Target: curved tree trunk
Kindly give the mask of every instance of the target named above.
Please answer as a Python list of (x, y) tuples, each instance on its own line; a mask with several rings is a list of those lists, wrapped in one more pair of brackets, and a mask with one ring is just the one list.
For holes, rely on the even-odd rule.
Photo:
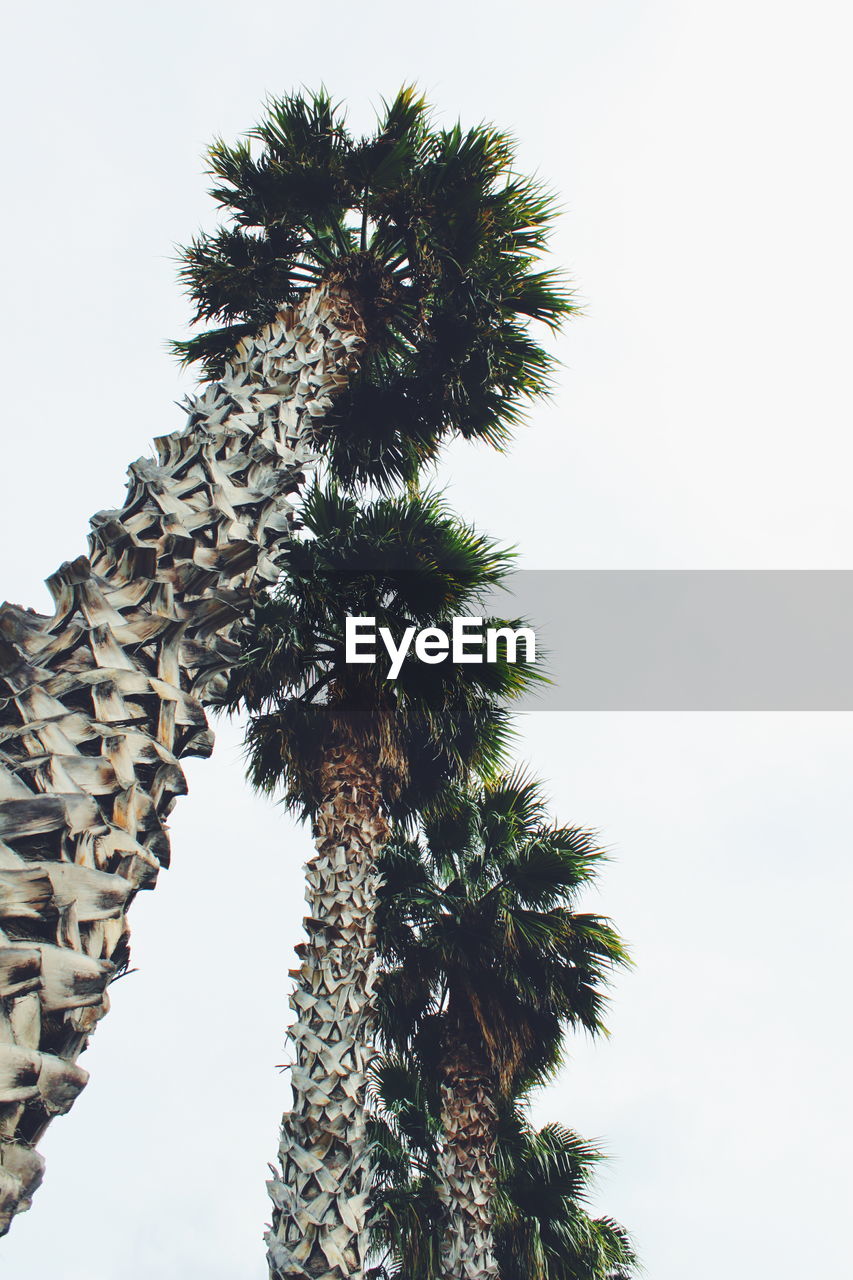
[(296, 1057), (292, 1068), (293, 1108), (283, 1116), (279, 1154), (280, 1170), (267, 1185), (274, 1205), (272, 1229), (266, 1236), (272, 1280), (355, 1280), (363, 1274), (368, 1244), (365, 1227), (370, 1181), (365, 1119), (366, 1076), (374, 1056), (374, 918), (378, 880), (374, 863), (390, 832), (383, 813), (379, 777), (355, 749), (341, 747), (330, 753), (322, 772), (323, 800), (314, 822), (316, 853), (307, 868), (309, 916), (304, 921), (309, 940), (298, 947), (301, 963), (291, 1004), (297, 1019), (288, 1032)]
[(441, 1067), (441, 1131), (438, 1164), (438, 1194), (445, 1211), (441, 1249), (441, 1273), (444, 1280), (497, 1280), (499, 1274), (495, 1256), (492, 1206), (497, 1184), (496, 1153), (497, 1119), (493, 1081), (461, 1044), (446, 1054)]
[(88, 556), (64, 565), (47, 581), (57, 606), (53, 618), (5, 604), (0, 612), (0, 1235), (16, 1212), (27, 1208), (44, 1169), (34, 1146), (52, 1116), (68, 1109), (88, 1076), (75, 1062), (108, 1004), (106, 986), (129, 959), (126, 907), (140, 888), (151, 888), (170, 851), (165, 818), (185, 786), (179, 758), (209, 755), (213, 743), (202, 706), (215, 705), (237, 652), (236, 633), (257, 592), (277, 577), (277, 554), (294, 518), (290, 500), (313, 456), (306, 424), (319, 422), (355, 366), (363, 344), (362, 323), (344, 296), (322, 287), (241, 346), (223, 378), (190, 404), (187, 428), (156, 441), (158, 459), (133, 463), (125, 506), (93, 517)]

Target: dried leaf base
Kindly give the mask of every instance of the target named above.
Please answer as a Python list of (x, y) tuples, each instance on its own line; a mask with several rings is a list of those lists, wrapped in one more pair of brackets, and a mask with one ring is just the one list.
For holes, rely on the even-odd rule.
[(108, 1006), (107, 985), (129, 960), (127, 909), (139, 889), (151, 888), (170, 855), (166, 816), (186, 787), (179, 760), (211, 753), (212, 737), (203, 708), (216, 704), (238, 650), (238, 631), (257, 592), (277, 578), (277, 554), (295, 517), (291, 500), (313, 458), (312, 434), (357, 362), (363, 342), (357, 318), (342, 296), (320, 288), (240, 347), (225, 376), (190, 404), (186, 429), (156, 440), (157, 459), (134, 462), (124, 506), (93, 517), (88, 556), (63, 565), (48, 582), (56, 606), (53, 618), (5, 604), (0, 612), (0, 1234), (29, 1203), (44, 1166), (34, 1148), (51, 1117), (68, 1109), (88, 1077), (75, 1061)]
[(300, 962), (291, 1004), (297, 1018), (288, 1033), (296, 1058), (292, 1069), (293, 1109), (283, 1116), (278, 1169), (267, 1186), (274, 1205), (272, 1228), (266, 1236), (272, 1280), (353, 1280), (363, 1274), (368, 1245), (365, 1224), (370, 1185), (370, 1167), (365, 1125), (366, 1080), (373, 1057), (374, 916), (377, 890), (375, 858), (388, 837), (377, 777), (349, 751), (333, 752), (324, 771), (324, 800), (315, 819), (316, 854), (307, 869), (309, 915), (304, 922), (309, 940), (298, 948)]
[(494, 1251), (492, 1208), (497, 1182), (495, 1158), (497, 1115), (490, 1084), (481, 1073), (463, 1063), (448, 1064), (441, 1087), (442, 1143), (438, 1160), (439, 1196), (445, 1210), (445, 1225), (441, 1251), (441, 1273), (445, 1280), (498, 1280), (498, 1269)]

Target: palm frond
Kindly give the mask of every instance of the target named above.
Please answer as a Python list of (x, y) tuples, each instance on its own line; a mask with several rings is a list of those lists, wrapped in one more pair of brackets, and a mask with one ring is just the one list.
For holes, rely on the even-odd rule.
[(451, 434), (502, 448), (523, 416), (523, 404), (548, 392), (553, 361), (529, 327), (541, 324), (553, 330), (578, 309), (564, 277), (543, 263), (556, 213), (555, 197), (541, 183), (517, 175), (514, 139), (491, 125), (435, 129), (426, 100), (411, 86), (404, 86), (390, 102), (383, 102), (373, 134), (357, 139), (349, 133), (344, 112), (324, 90), (269, 99), (262, 120), (236, 145), (217, 139), (208, 151), (211, 193), (225, 220), (219, 230), (197, 236), (181, 250), (181, 279), (194, 305), (194, 324), (216, 329), (215, 341), (203, 329), (172, 346), (185, 362), (201, 361), (207, 376), (217, 378), (240, 336), (254, 331), (317, 284), (328, 282), (345, 291), (358, 309), (369, 340), (359, 371), (337, 402), (319, 442), (343, 483), (387, 486), (411, 480)]
[[(490, 778), (506, 764), (512, 730), (507, 704), (545, 677), (522, 653), (513, 660), (499, 645), (496, 657), (473, 666), (427, 663), (410, 650), (394, 680), (389, 679), (387, 660), (357, 666), (347, 660), (346, 621), (353, 617), (369, 617), (399, 646), (404, 635), (429, 626), (451, 629), (453, 616), (473, 614), (486, 592), (501, 582), (512, 564), (512, 554), (452, 515), (439, 495), (424, 493), (360, 503), (337, 488), (314, 486), (305, 497), (301, 513), (306, 536), (288, 543), (280, 554), (283, 573), (279, 589), (259, 606), (243, 637), (243, 656), (233, 672), (229, 694), (231, 707), (245, 706), (254, 715), (247, 736), (251, 780), (265, 791), (279, 785), (286, 804), (308, 815), (319, 801), (320, 763), (331, 739), (356, 741), (383, 774), (386, 805), (400, 821), (424, 809), (455, 780), (472, 775)], [(519, 625), (486, 617), (484, 625)]]

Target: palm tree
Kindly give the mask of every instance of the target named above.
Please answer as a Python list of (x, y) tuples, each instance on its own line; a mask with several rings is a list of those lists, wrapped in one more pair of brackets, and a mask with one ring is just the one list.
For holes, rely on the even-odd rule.
[(447, 1280), (493, 1280), (498, 1274), (494, 1221), (498, 1182), (497, 1139), (501, 1106), (558, 1063), (563, 1027), (576, 1025), (593, 1034), (603, 1030), (604, 985), (613, 966), (627, 962), (622, 944), (608, 921), (572, 910), (577, 891), (592, 879), (602, 855), (588, 832), (548, 823), (541, 786), (518, 772), (473, 789), (457, 789), (423, 823), (423, 839), (396, 839), (387, 845), (381, 861), (380, 949), (391, 966), (383, 976), (383, 1035), (387, 1045), (404, 1055), (414, 1054), (423, 1075), (439, 1082), (441, 1139), (437, 1171), (439, 1197), (445, 1216), (440, 1275)]
[(335, 491), (315, 488), (306, 499), (302, 517), (310, 537), (287, 546), (281, 587), (273, 599), (261, 605), (232, 686), (232, 705), (246, 705), (252, 714), (247, 736), (250, 779), (262, 790), (280, 789), (288, 806), (312, 820), (316, 851), (308, 870), (309, 915), (292, 1004), (298, 1018), (290, 1032), (295, 1054), (292, 1110), (284, 1116), (280, 1150), (281, 1173), (269, 1184), (275, 1210), (268, 1242), (273, 1277), (353, 1277), (361, 1275), (367, 1246), (365, 1224), (370, 1176), (364, 1100), (374, 1021), (374, 928), (378, 855), (389, 836), (389, 819), (405, 817), (471, 769), (489, 775), (503, 759), (509, 729), (505, 702), (536, 678), (531, 666), (509, 664), (503, 651), (494, 662), (465, 666), (408, 659), (392, 682), (381, 665), (355, 665), (345, 660), (345, 617), (372, 616), (398, 639), (407, 626), (433, 627), (470, 608), (507, 572), (511, 557), (452, 517), (436, 497), (383, 498), (363, 506)]
[(128, 906), (169, 861), (168, 813), (186, 788), (180, 760), (212, 750), (204, 709), (217, 705), (237, 654), (240, 629), (259, 593), (276, 580), (293, 521), (293, 496), (321, 451), (341, 479), (407, 480), (449, 433), (502, 445), (525, 399), (547, 390), (550, 360), (528, 331), (530, 319), (554, 328), (573, 310), (566, 288), (540, 264), (553, 218), (553, 201), (540, 185), (515, 175), (511, 140), (490, 127), (435, 129), (422, 99), (406, 88), (384, 109), (373, 136), (355, 140), (325, 93), (274, 100), (246, 143), (213, 145), (209, 158), (225, 225), (186, 247), (182, 271), (200, 322), (219, 326), (177, 345), (186, 361), (201, 360), (209, 380), (190, 403), (186, 429), (157, 438), (157, 456), (136, 461), (123, 506), (93, 516), (88, 555), (63, 565), (48, 581), (56, 603), (53, 617), (7, 605), (0, 612), (0, 998), (8, 1016), (0, 1019), (0, 1235), (29, 1202), (44, 1167), (35, 1147), (53, 1115), (66, 1111), (88, 1078), (76, 1061), (108, 1005), (107, 986), (129, 963)]
[(217, 232), (201, 235), (183, 249), (183, 277), (196, 307), (196, 322), (219, 324), (173, 346), (186, 362), (199, 361), (213, 378), (243, 339), (274, 321), (283, 304), (333, 313), (342, 332), (349, 328), (360, 349), (358, 367), (346, 376), (332, 412), (320, 413), (310, 424), (339, 481), (410, 479), (450, 432), (502, 446), (520, 415), (520, 401), (546, 393), (552, 361), (528, 330), (531, 318), (555, 330), (575, 309), (561, 276), (540, 266), (555, 216), (555, 201), (541, 183), (520, 177), (514, 169), (515, 147), (509, 136), (485, 124), (468, 130), (434, 128), (425, 100), (404, 87), (382, 113), (373, 136), (354, 138), (325, 91), (270, 101), (264, 120), (236, 147), (217, 141), (209, 151), (214, 196), (227, 218)]
[[(497, 1177), (494, 1204), (495, 1251), (501, 1280), (629, 1280), (637, 1274), (636, 1253), (624, 1227), (607, 1217), (593, 1217), (586, 1206), (602, 1152), (559, 1124), (549, 1124), (537, 1132), (529, 1122), (524, 1099), (513, 1098), (500, 1106), (495, 1151)], [(375, 1105), (369, 1122), (376, 1170), (371, 1230), (377, 1262), (370, 1280), (440, 1280), (443, 1209), (436, 1188), (442, 1132), (438, 1116), (439, 1102), (437, 1083), (422, 1076), (413, 1060), (385, 1057), (373, 1068)]]

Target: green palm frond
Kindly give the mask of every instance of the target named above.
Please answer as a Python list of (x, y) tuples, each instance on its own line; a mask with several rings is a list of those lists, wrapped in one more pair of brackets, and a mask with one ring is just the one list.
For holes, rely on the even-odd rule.
[(577, 894), (594, 879), (603, 856), (592, 833), (549, 822), (541, 784), (521, 770), (475, 785), (470, 782), (447, 790), (423, 818), (421, 839), (394, 839), (381, 856), (384, 880), (378, 915), (379, 941), (389, 991), (405, 984), (409, 999), (398, 1006), (386, 1032), (387, 1041), (419, 1056), (423, 1072), (435, 1072), (448, 1045), (463, 1046), (470, 1057), (494, 1075), (495, 1087), (507, 1094), (558, 1065), (564, 1028), (579, 1027), (594, 1035), (605, 1031), (606, 990), (614, 968), (629, 963), (625, 947), (609, 920), (576, 910)]
[[(301, 513), (306, 535), (283, 548), (281, 585), (273, 597), (261, 603), (244, 637), (243, 657), (232, 674), (230, 706), (246, 706), (252, 715), (247, 737), (250, 777), (255, 785), (268, 792), (280, 787), (288, 805), (309, 815), (319, 799), (320, 766), (331, 735), (351, 735), (385, 775), (387, 806), (401, 820), (428, 805), (443, 789), (470, 772), (487, 779), (506, 764), (512, 731), (507, 704), (545, 676), (520, 654), (513, 662), (500, 644), (494, 660), (467, 666), (424, 663), (411, 651), (395, 680), (387, 679), (387, 662), (380, 653), (376, 664), (358, 665), (346, 662), (345, 618), (370, 616), (399, 643), (407, 629), (450, 625), (453, 616), (476, 613), (486, 592), (501, 582), (512, 564), (512, 555), (453, 516), (439, 497), (427, 493), (360, 504), (335, 489), (315, 487), (308, 493)], [(485, 617), (485, 626), (522, 625)]]
[(200, 234), (181, 250), (181, 279), (194, 305), (196, 325), (213, 325), (216, 339), (203, 329), (173, 346), (185, 363), (200, 361), (207, 376), (218, 377), (237, 340), (269, 322), (280, 307), (294, 304), (309, 289), (324, 281), (344, 289), (359, 309), (369, 341), (359, 370), (338, 400), (319, 440), (341, 481), (387, 485), (412, 478), (449, 433), (503, 447), (529, 400), (548, 393), (554, 361), (529, 328), (540, 323), (553, 330), (578, 309), (563, 276), (543, 264), (557, 210), (552, 192), (516, 172), (516, 146), (509, 135), (492, 127), (435, 129), (426, 101), (409, 85), (380, 110), (374, 133), (358, 139), (349, 132), (344, 113), (325, 91), (269, 99), (262, 121), (234, 146), (218, 138), (207, 152), (213, 197), (225, 218), (220, 230)]
[[(493, 1210), (501, 1280), (635, 1280), (639, 1273), (638, 1257), (626, 1229), (609, 1217), (594, 1216), (589, 1207), (596, 1176), (604, 1158), (601, 1150), (561, 1124), (551, 1123), (538, 1130), (529, 1121), (524, 1099), (509, 1099), (500, 1111), (496, 1153), (498, 1187)], [(441, 1137), (436, 1089), (404, 1059), (381, 1059), (375, 1069), (376, 1111), (371, 1121), (377, 1174), (373, 1195), (371, 1234), (376, 1254), (384, 1260), (375, 1273), (376, 1280), (396, 1275), (411, 1280), (440, 1280), (439, 1251), (444, 1213), (434, 1191), (437, 1152)]]
[(498, 1149), (501, 1183), (496, 1220), (498, 1253), (503, 1280), (630, 1280), (639, 1270), (635, 1251), (626, 1230), (610, 1218), (593, 1217), (587, 1207), (595, 1175), (603, 1157), (600, 1150), (560, 1124), (549, 1124), (537, 1132), (517, 1105), (504, 1112)]

